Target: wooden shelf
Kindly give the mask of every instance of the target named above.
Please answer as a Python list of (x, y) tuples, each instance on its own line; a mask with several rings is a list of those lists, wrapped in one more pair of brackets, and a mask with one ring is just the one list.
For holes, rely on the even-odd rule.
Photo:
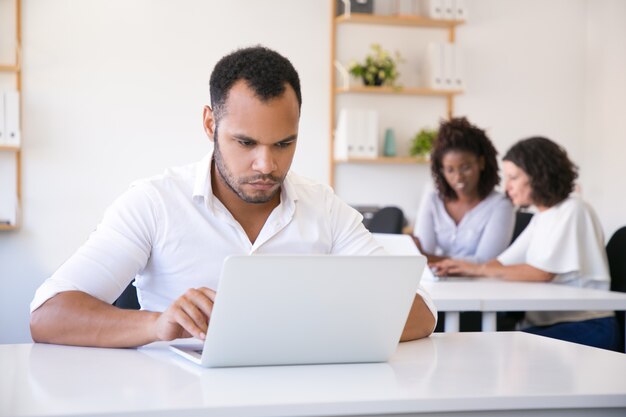
[(21, 148), (20, 146), (10, 145), (0, 145), (0, 151), (18, 152), (22, 149)]
[(335, 20), (337, 24), (351, 23), (396, 26), (428, 27), (433, 28), (453, 28), (464, 23), (462, 20), (447, 20), (433, 19), (421, 16), (408, 15), (388, 16), (384, 16), (369, 14), (352, 13), (349, 15), (341, 15), (336, 17)]
[(17, 72), (20, 70), (18, 66), (16, 65), (6, 65), (0, 64), (0, 72)]
[(412, 95), (423, 96), (439, 96), (450, 97), (456, 95), (462, 94), (463, 90), (439, 90), (428, 88), (412, 87), (408, 88), (404, 87), (374, 86), (354, 86), (347, 88), (337, 88), (335, 91), (336, 94), (359, 93), (376, 94)]
[[(14, 0), (15, 6), (15, 58), (12, 60), (15, 64), (0, 63), (0, 73), (11, 73), (10, 78), (14, 78), (15, 82), (15, 89), (20, 95), (20, 103), (19, 116), (20, 130), (22, 130), (21, 120), (23, 106), (22, 93), (22, 79), (21, 56), (22, 34), (22, 20), (21, 16), (22, 4), (22, 0)], [(12, 152), (15, 159), (16, 200), (18, 207), (21, 207), (22, 196), (21, 183), (21, 168), (22, 162), (21, 158), (22, 154), (20, 145), (14, 145), (0, 144), (0, 152)], [(17, 224), (0, 224), (0, 231), (11, 231), (20, 229), (21, 219), (21, 210), (17, 210)], [(6, 24), (5, 15), (1, 15), (0, 24)], [(4, 190), (0, 195), (0, 199), (9, 197)]]
[(428, 158), (424, 157), (412, 157), (388, 157), (366, 158), (351, 158), (343, 160), (335, 160), (335, 163), (342, 164), (381, 164), (400, 165), (423, 164), (429, 164), (430, 162)]

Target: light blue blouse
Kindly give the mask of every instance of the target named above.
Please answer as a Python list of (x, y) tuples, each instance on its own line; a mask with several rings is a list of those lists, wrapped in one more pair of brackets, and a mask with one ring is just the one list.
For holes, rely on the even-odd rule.
[(515, 216), (513, 205), (502, 193), (494, 191), (464, 216), (458, 226), (445, 209), (444, 203), (435, 191), (431, 191), (423, 197), (416, 219), (414, 234), (419, 240), (423, 249), (426, 253), (481, 263), (495, 258), (506, 249), (510, 242), (514, 228)]

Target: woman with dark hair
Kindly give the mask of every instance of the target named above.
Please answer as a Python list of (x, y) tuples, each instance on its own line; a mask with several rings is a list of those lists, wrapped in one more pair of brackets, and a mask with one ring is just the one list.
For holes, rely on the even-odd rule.
[(428, 256), (430, 263), (447, 258), (458, 258), (475, 262), (483, 262), (493, 258), (502, 252), (510, 244), (514, 223), (514, 213), (512, 204), (503, 194), (493, 190), (500, 181), (496, 157), (497, 152), (484, 131), (473, 125), (464, 117), (442, 122), (431, 155), (431, 172), (437, 192), (431, 192), (423, 197), (417, 216), (414, 231), (414, 238), (421, 252)]
[[(552, 282), (557, 284), (609, 290), (610, 280), (601, 226), (592, 208), (578, 197), (571, 194), (577, 177), (577, 167), (572, 163), (564, 149), (548, 139), (541, 137), (534, 137), (517, 142), (504, 156), (503, 168), (507, 193), (516, 206), (534, 206), (538, 210), (527, 227), (508, 249), (494, 259), (484, 263), (473, 263), (457, 260), (445, 260), (437, 264), (439, 275), (492, 276), (506, 280)], [(619, 345), (619, 331), (617, 322), (612, 312), (601, 311), (551, 312), (527, 312), (523, 326), (529, 326), (525, 331), (550, 337), (607, 349), (617, 349)]]

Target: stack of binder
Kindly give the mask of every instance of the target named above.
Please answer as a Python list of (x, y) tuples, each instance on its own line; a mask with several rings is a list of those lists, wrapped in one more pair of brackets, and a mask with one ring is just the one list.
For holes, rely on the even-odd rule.
[(346, 160), (352, 158), (377, 158), (379, 151), (379, 129), (378, 114), (375, 110), (357, 109), (346, 109), (341, 110), (339, 116), (335, 133), (334, 150), (335, 160)]
[(464, 68), (464, 59), (461, 47), (455, 44), (444, 42), (433, 42), (428, 44), (425, 65), (425, 85), (433, 89), (440, 90), (464, 90), (466, 86)]
[(466, 0), (417, 0), (419, 4), (420, 13), (432, 19), (449, 20), (467, 20), (467, 5)]
[(20, 117), (19, 92), (15, 91), (6, 91), (4, 92), (0, 92), (0, 146), (20, 146), (21, 139), (19, 123)]

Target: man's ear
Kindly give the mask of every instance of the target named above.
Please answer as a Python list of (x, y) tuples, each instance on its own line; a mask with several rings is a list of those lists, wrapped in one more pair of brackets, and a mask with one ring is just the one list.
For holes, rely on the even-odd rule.
[(479, 167), (480, 171), (483, 171), (485, 168), (486, 161), (484, 156), (480, 156), (479, 159), (478, 164), (479, 162)]
[(203, 125), (205, 132), (209, 138), (212, 142), (214, 141), (215, 125), (215, 121), (212, 109), (208, 106), (204, 106), (203, 113)]

